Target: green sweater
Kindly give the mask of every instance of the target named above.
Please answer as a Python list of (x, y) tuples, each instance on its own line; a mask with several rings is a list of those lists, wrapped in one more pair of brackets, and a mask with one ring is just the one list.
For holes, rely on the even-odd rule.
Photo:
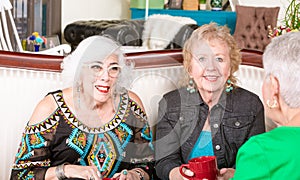
[(299, 154), (300, 146), (300, 127), (287, 127), (285, 126), (276, 128), (269, 132), (254, 136), (241, 147), (238, 152), (236, 163), (236, 171), (232, 180), (275, 180), (277, 179), (300, 180), (300, 152)]

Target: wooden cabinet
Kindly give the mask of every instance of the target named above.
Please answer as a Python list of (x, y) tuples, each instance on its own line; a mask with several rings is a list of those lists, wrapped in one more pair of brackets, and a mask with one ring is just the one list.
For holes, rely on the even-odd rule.
[[(149, 9), (149, 15), (156, 14), (166, 14), (170, 15), (175, 16), (189, 17), (195, 20), (199, 26), (205, 24), (207, 24), (211, 22), (215, 22), (219, 24), (220, 25), (227, 25), (230, 29), (232, 34), (234, 33), (236, 22), (236, 14), (235, 12), (227, 11), (219, 11), (201, 10), (197, 11), (187, 10), (164, 9)], [(131, 8), (131, 19), (144, 19), (145, 17), (145, 9), (143, 9)]]

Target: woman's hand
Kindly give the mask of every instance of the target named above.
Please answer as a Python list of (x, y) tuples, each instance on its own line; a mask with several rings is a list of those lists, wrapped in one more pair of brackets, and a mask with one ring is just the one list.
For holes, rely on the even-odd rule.
[[(63, 171), (64, 175), (68, 178), (77, 178), (87, 180), (100, 180), (102, 179), (101, 174), (98, 170), (96, 166), (84, 166), (67, 164), (65, 166), (64, 164)], [(58, 167), (52, 167), (48, 169), (45, 175), (45, 180), (52, 179), (57, 179), (56, 168)]]
[[(177, 168), (173, 168), (170, 172), (169, 177), (170, 180), (188, 180), (182, 176), (179, 170), (181, 168), (179, 167), (175, 167)], [(183, 168), (183, 173), (184, 173), (189, 176), (193, 176), (193, 172), (187, 169)]]
[(227, 180), (233, 177), (234, 175), (235, 169), (231, 168), (223, 168), (219, 170), (218, 179), (219, 180)]
[(87, 180), (100, 180), (102, 179), (101, 174), (98, 170), (96, 166), (88, 166), (70, 165), (65, 165), (64, 170), (65, 171), (65, 175), (69, 178), (81, 178)]
[[(149, 178), (146, 172), (145, 173), (142, 169), (138, 168), (136, 168), (131, 170), (127, 170), (125, 169), (120, 172), (121, 173), (116, 173), (113, 177), (113, 178), (117, 178), (119, 180), (140, 180), (140, 174), (142, 175), (145, 180), (149, 179)], [(139, 172), (141, 173), (138, 173)]]

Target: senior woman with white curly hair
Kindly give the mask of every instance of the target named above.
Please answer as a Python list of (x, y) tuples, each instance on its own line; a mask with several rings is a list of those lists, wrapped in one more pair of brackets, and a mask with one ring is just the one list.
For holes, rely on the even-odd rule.
[(290, 32), (273, 39), (266, 49), (263, 56), (263, 63), (266, 75), (263, 85), (263, 97), (266, 115), (280, 126), (268, 132), (253, 137), (242, 146), (238, 153), (236, 169), (233, 180), (240, 179), (244, 180), (253, 179), (279, 179), (300, 180), (299, 166), (300, 158), (299, 150), (300, 146), (299, 142), (300, 136), (300, 72), (300, 32)]
[(118, 44), (114, 41), (108, 38), (100, 36), (93, 36), (82, 41), (73, 53), (65, 58), (63, 62), (64, 69), (62, 73), (67, 83), (67, 88), (50, 93), (41, 100), (35, 109), (32, 116), (27, 125), (23, 134), (19, 150), (16, 155), (10, 179), (79, 179), (98, 180), (103, 178), (134, 179), (148, 179), (152, 177), (153, 167), (153, 159), (152, 136), (141, 100), (137, 95), (125, 88), (129, 84), (128, 77), (132, 64), (126, 62)]

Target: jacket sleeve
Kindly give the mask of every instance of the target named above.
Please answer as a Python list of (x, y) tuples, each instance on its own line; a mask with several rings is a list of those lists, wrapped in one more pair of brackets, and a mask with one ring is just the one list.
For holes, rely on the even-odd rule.
[(156, 135), (155, 148), (156, 168), (156, 172), (158, 177), (165, 180), (169, 179), (169, 173), (173, 168), (178, 167), (182, 164), (181, 160), (180, 143), (180, 130), (179, 123), (177, 123), (176, 115), (174, 116), (166, 111), (167, 107), (167, 103), (166, 103), (165, 99), (162, 99), (159, 104), (158, 117), (158, 123), (156, 127)]

